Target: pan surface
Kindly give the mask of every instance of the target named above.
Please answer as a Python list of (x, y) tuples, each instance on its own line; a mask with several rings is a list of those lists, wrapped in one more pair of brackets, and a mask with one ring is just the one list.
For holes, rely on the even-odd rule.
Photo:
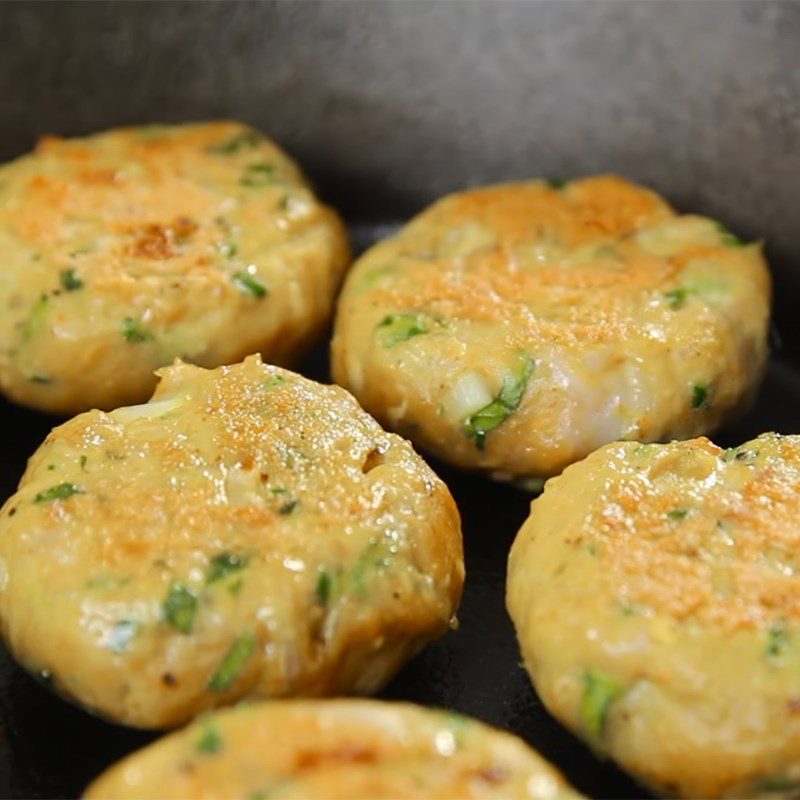
[[(231, 116), (251, 122), (276, 138), (307, 168), (326, 200), (345, 211), (359, 252), (439, 194), (469, 185), (526, 176), (566, 176), (613, 170), (654, 187), (681, 209), (718, 217), (744, 238), (764, 237), (775, 276), (778, 341), (758, 404), (737, 425), (714, 438), (727, 447), (767, 430), (800, 431), (800, 336), (795, 309), (800, 298), (800, 238), (795, 225), (800, 198), (800, 73), (797, 67), (800, 6), (792, 3), (465, 3), (457, 4), (267, 3), (131, 4), (18, 3), (0, 5), (0, 159), (23, 153), (41, 133), (76, 134), (114, 125)], [(510, 543), (529, 510), (530, 495), (431, 462), (456, 497), (463, 519), (468, 576), (458, 630), (431, 646), (402, 670), (382, 696), (455, 709), (519, 734), (559, 766), (577, 787), (591, 797), (642, 797), (645, 793), (609, 763), (598, 759), (547, 715), (529, 684), (504, 606), (505, 565)], [(19, 669), (0, 648), (0, 797), (74, 797), (110, 762), (151, 740), (154, 735), (109, 725), (56, 698)], [(57, 421), (0, 401), (4, 445), (0, 459), (0, 489), (3, 499), (13, 491), (29, 456)], [(329, 380), (324, 345), (300, 369), (312, 378)]]

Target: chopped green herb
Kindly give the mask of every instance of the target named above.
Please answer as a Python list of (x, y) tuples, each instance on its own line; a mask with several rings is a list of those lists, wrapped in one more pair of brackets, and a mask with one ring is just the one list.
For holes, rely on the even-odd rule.
[(643, 611), (643, 607), (626, 599), (620, 599), (616, 602), (620, 612), (624, 616), (639, 616)]
[(55, 463), (52, 463), (47, 466), (47, 469), (50, 471), (56, 470), (57, 466)]
[(69, 292), (78, 290), (84, 287), (84, 281), (77, 275), (75, 269), (66, 269), (60, 272), (60, 281), (63, 288)]
[(593, 736), (601, 736), (604, 730), (607, 716), (612, 705), (622, 691), (622, 685), (609, 676), (601, 672), (587, 671), (584, 675), (584, 694), (581, 706), (581, 714), (587, 729)]
[(518, 406), (521, 400), (530, 377), (534, 368), (534, 360), (530, 357), (526, 355), (521, 357), (521, 363), (520, 368), (515, 375), (506, 375), (503, 380), (501, 391), (498, 398), (503, 404), (511, 410), (515, 410)]
[(29, 380), (34, 383), (43, 384), (49, 384), (53, 382), (53, 378), (39, 374), (34, 374), (30, 376)]
[(41, 492), (37, 493), (34, 499), (34, 503), (39, 503), (67, 499), (74, 495), (83, 493), (81, 489), (74, 484), (70, 483), (62, 483)]
[(280, 506), (279, 511), (280, 515), (289, 515), (295, 510), (299, 503), (299, 499), (291, 499), (286, 502)]
[(371, 288), (377, 283), (393, 274), (396, 270), (396, 265), (392, 263), (380, 266), (368, 271), (358, 280), (357, 286), (358, 292), (364, 292)]
[(710, 408), (709, 397), (709, 391), (707, 387), (701, 384), (693, 384), (692, 391), (691, 405), (693, 409), (704, 410)]
[(281, 374), (277, 374), (267, 377), (263, 382), (261, 387), (265, 390), (271, 390), (277, 388), (285, 383), (285, 379)]
[(746, 247), (747, 243), (731, 232), (721, 224), (718, 224), (718, 228), (723, 246), (736, 248)]
[(756, 785), (756, 789), (761, 792), (771, 792), (792, 793), (800, 787), (800, 779), (794, 779), (783, 776), (775, 776), (760, 780)]
[(322, 569), (319, 573), (316, 585), (315, 592), (317, 602), (324, 608), (328, 605), (334, 586), (334, 577), (328, 572)]
[(683, 520), (688, 514), (688, 509), (682, 508), (676, 508), (671, 510), (667, 514), (667, 516), (670, 520), (677, 521)]
[(198, 752), (206, 754), (213, 754), (219, 752), (222, 748), (222, 739), (216, 726), (209, 721), (205, 726), (201, 737), (197, 743), (196, 748)]
[(227, 241), (226, 242), (222, 242), (217, 245), (217, 250), (222, 256), (230, 258), (235, 256), (238, 251), (237, 245), (233, 242)]
[(664, 293), (664, 296), (670, 304), (671, 308), (676, 310), (680, 308), (685, 304), (688, 295), (688, 291), (684, 286)]
[(122, 327), (122, 335), (129, 343), (139, 343), (151, 340), (155, 337), (152, 332), (143, 327), (141, 322), (131, 317), (127, 317), (123, 320)]
[(422, 314), (401, 314), (387, 316), (377, 325), (376, 330), (381, 341), (385, 347), (390, 348), (415, 336), (428, 333), (429, 329), (426, 324), (426, 317)]
[(178, 582), (173, 582), (168, 595), (162, 606), (163, 615), (167, 624), (184, 634), (190, 634), (193, 628), (198, 606), (197, 596), (190, 589)]
[(467, 732), (472, 725), (472, 721), (468, 716), (452, 711), (446, 711), (444, 714), (446, 723), (453, 734), (458, 746), (462, 746), (465, 742)]
[(509, 417), (513, 411), (498, 399), (495, 399), (467, 419), (464, 425), (465, 434), (470, 438), (475, 438), (478, 449), (484, 450), (486, 434)]
[(284, 456), (284, 464), (290, 469), (294, 469), (303, 462), (315, 461), (315, 457), (295, 447), (287, 446)]
[(486, 435), (510, 416), (518, 407), (534, 369), (534, 359), (526, 355), (520, 357), (521, 363), (517, 372), (504, 377), (499, 395), (491, 402), (467, 418), (462, 424), (464, 433), (467, 437), (475, 439), (478, 450), (484, 450)]
[(212, 691), (225, 691), (235, 682), (245, 664), (257, 647), (257, 639), (251, 634), (241, 634), (235, 639), (217, 670), (212, 676), (208, 684), (208, 689)]
[(563, 189), (568, 185), (568, 181), (563, 179), (557, 178), (552, 178), (550, 179), (546, 179), (545, 182), (549, 188), (557, 191)]
[(167, 130), (167, 126), (158, 124), (144, 126), (139, 128), (139, 138), (144, 141), (151, 141), (163, 138)]
[(85, 467), (88, 460), (87, 456), (85, 455), (81, 455), (79, 461), (82, 472), (83, 471)]
[(268, 786), (261, 787), (254, 790), (243, 800), (269, 800), (282, 794), (286, 788), (291, 783), (290, 779), (280, 778), (274, 781)]
[(242, 588), (243, 584), (243, 579), (240, 577), (230, 583), (227, 587), (227, 591), (233, 596), (238, 596)]
[(128, 620), (124, 620), (115, 624), (109, 634), (107, 641), (107, 648), (116, 653), (122, 653), (126, 650), (138, 631), (140, 626), (137, 621)]
[(729, 448), (725, 450), (722, 456), (723, 461), (730, 462), (734, 460), (739, 461), (745, 461), (758, 456), (759, 452), (739, 447), (734, 448)]
[(208, 148), (208, 152), (221, 155), (229, 155), (237, 153), (243, 149), (251, 149), (257, 146), (260, 142), (262, 138), (256, 131), (249, 130), (235, 135), (220, 143), (213, 145)]
[(366, 595), (367, 587), (365, 579), (370, 573), (383, 571), (389, 566), (391, 553), (387, 546), (386, 538), (382, 537), (369, 543), (357, 560), (350, 574), (350, 583), (356, 595), (362, 598)]
[(132, 579), (130, 575), (123, 576), (105, 575), (95, 575), (86, 580), (86, 587), (90, 589), (103, 589), (116, 588), (128, 584)]
[(773, 626), (768, 633), (768, 641), (766, 649), (767, 656), (774, 658), (778, 658), (784, 655), (789, 645), (789, 636), (783, 627), (779, 626)]
[(257, 298), (262, 298), (267, 295), (268, 291), (266, 287), (257, 279), (246, 272), (241, 271), (234, 274), (232, 279), (234, 283), (240, 291), (250, 294)]
[(276, 183), (276, 169), (275, 165), (267, 163), (255, 163), (247, 166), (243, 176), (240, 181), (241, 185), (249, 187), (261, 187)]
[(211, 559), (206, 575), (206, 583), (210, 584), (222, 579), (229, 575), (239, 571), (248, 565), (249, 556), (239, 555), (227, 552), (222, 552)]
[(37, 301), (33, 306), (29, 315), (22, 327), (22, 337), (25, 342), (40, 332), (44, 324), (45, 318), (49, 310), (50, 300), (47, 294), (41, 294)]

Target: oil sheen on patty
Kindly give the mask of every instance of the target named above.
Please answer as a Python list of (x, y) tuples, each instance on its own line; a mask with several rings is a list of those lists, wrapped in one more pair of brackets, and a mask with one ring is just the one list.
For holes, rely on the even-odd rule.
[(767, 434), (725, 451), (704, 438), (664, 445), (609, 444), (548, 482), (513, 544), (509, 562), (507, 598), (527, 669), (542, 701), (556, 718), (642, 781), (664, 795), (690, 797), (797, 797), (800, 792), (800, 437)]
[(690, 437), (708, 432), (747, 403), (759, 383), (765, 363), (771, 284), (759, 244), (744, 243), (718, 223), (704, 217), (679, 215), (653, 192), (614, 176), (600, 176), (565, 183), (534, 181), (470, 190), (444, 198), (360, 258), (348, 276), (339, 302), (332, 353), (334, 377), (385, 425), (452, 464), (534, 484), (608, 442), (621, 439), (651, 441)]
[(54, 430), (31, 459), (18, 491), (0, 511), (0, 628), (15, 659), (63, 695), (109, 719), (137, 727), (175, 727), (205, 710), (247, 698), (375, 692), (414, 654), (453, 625), (464, 576), (459, 514), (447, 489), (404, 440), (383, 431), (343, 389), (315, 383), (252, 357), (237, 365), (208, 370), (182, 363), (162, 370), (156, 394), (148, 404), (82, 414)]
[(359, 700), (328, 700), (324, 701), (283, 701), (250, 705), (210, 715), (132, 755), (107, 771), (87, 789), (86, 798), (124, 798), (185, 800), (258, 798), (347, 800), (489, 798), (514, 798), (534, 800), (576, 800), (580, 797), (545, 760), (516, 737), (455, 713), (425, 709), (409, 704)]
[(271, 363), (289, 364), (317, 338), (328, 323), (336, 290), (349, 259), (346, 235), (338, 217), (315, 198), (295, 164), (278, 147), (253, 129), (235, 122), (208, 123), (121, 129), (75, 139), (44, 138), (32, 153), (0, 167), (0, 389), (14, 401), (51, 412), (68, 413), (146, 401), (155, 387), (154, 370), (178, 358), (207, 367), (236, 362), (257, 351)]

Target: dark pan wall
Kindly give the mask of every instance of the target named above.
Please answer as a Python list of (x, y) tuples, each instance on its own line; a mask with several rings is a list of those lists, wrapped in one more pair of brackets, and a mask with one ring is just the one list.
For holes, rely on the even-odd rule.
[(21, 3), (0, 5), (0, 158), (24, 152), (41, 132), (73, 134), (122, 123), (230, 116), (249, 120), (277, 138), (302, 161), (327, 197), (353, 218), (388, 218), (409, 214), (437, 195), (470, 184), (535, 175), (567, 176), (613, 169), (655, 187), (681, 208), (716, 215), (746, 239), (763, 237), (780, 278), (779, 307), (783, 337), (794, 343), (793, 319), (800, 286), (800, 4), (788, 2), (619, 2), (287, 3)]

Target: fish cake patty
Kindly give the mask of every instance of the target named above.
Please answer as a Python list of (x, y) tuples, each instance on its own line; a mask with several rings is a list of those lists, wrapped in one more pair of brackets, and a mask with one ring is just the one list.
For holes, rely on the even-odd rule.
[(691, 797), (796, 797), (800, 789), (800, 437), (765, 434), (739, 447), (723, 450), (704, 438), (664, 445), (614, 444), (603, 448), (548, 482), (515, 540), (509, 560), (507, 600), (527, 668), (544, 705), (564, 724), (662, 795)]
[(342, 388), (318, 384), (252, 357), (239, 364), (210, 371), (183, 363), (162, 370), (156, 393), (148, 404), (84, 413), (55, 429), (31, 458), (19, 488), (0, 511), (0, 630), (16, 660), (65, 696), (109, 719), (139, 727), (176, 726), (205, 710), (245, 698), (375, 692), (405, 661), (452, 625), (462, 589), (464, 568), (458, 511), (447, 489), (404, 440), (383, 431)]
[(350, 258), (346, 235), (339, 217), (315, 198), (296, 165), (274, 144), (257, 131), (234, 121), (120, 129), (76, 139), (44, 138), (30, 154), (0, 167), (0, 310), (0, 389), (14, 401), (59, 414), (145, 401), (155, 387), (154, 370), (178, 358), (207, 367), (236, 362), (257, 351), (271, 363), (289, 364), (321, 333), (330, 318), (335, 292)]
[(759, 383), (765, 363), (770, 299), (770, 278), (758, 244), (746, 245), (711, 219), (678, 215), (655, 193), (614, 176), (600, 176), (559, 184), (535, 181), (470, 190), (444, 198), (362, 256), (348, 275), (338, 307), (332, 352), (334, 377), (382, 422), (448, 462), (519, 480), (549, 477), (604, 444), (621, 438), (649, 441), (695, 436), (709, 431), (746, 402)]
[(246, 797), (371, 799), (386, 798), (528, 798), (539, 800), (557, 800), (580, 797), (551, 765), (518, 738), (459, 714), (422, 708), (411, 704), (358, 700), (283, 701), (250, 705), (210, 715), (132, 755), (108, 770), (88, 788), (85, 798), (241, 798)]

